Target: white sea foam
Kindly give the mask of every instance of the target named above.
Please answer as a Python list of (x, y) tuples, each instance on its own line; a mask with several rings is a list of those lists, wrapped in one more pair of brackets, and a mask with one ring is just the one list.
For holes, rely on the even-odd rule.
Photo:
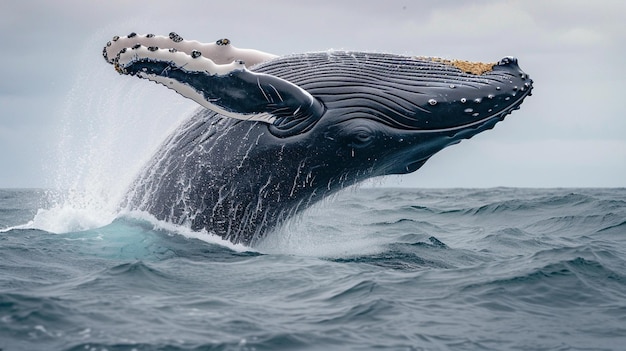
[(24, 228), (40, 229), (53, 233), (64, 233), (81, 231), (101, 227), (111, 223), (116, 215), (101, 212), (97, 212), (92, 209), (80, 209), (69, 207), (54, 207), (50, 209), (39, 209), (34, 219), (24, 226)]
[(237, 252), (257, 251), (241, 244), (235, 244), (217, 235), (210, 233), (205, 230), (195, 231), (184, 225), (179, 225), (157, 219), (152, 215), (143, 211), (125, 211), (120, 216), (139, 220), (150, 223), (153, 227), (154, 230), (163, 230), (183, 236), (187, 238), (196, 239), (212, 244), (223, 246)]
[[(363, 214), (356, 214), (360, 211), (333, 201), (334, 197), (328, 200), (324, 200), (289, 220), (281, 227), (271, 232), (255, 246), (260, 252), (271, 254), (281, 254), (327, 258), (373, 255), (385, 250), (387, 239), (374, 233), (368, 233), (368, 229), (363, 226)], [(332, 206), (328, 206), (332, 200)], [(342, 215), (337, 215), (338, 211)]]

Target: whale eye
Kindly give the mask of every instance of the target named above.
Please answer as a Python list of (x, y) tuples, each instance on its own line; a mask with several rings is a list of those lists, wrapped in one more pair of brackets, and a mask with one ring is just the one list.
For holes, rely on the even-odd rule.
[(370, 140), (372, 137), (369, 133), (363, 132), (359, 132), (359, 133), (355, 135), (355, 137), (358, 141), (362, 142), (366, 142)]
[(372, 131), (366, 128), (358, 128), (352, 132), (349, 144), (350, 147), (359, 148), (363, 148), (368, 146), (375, 140), (374, 135)]

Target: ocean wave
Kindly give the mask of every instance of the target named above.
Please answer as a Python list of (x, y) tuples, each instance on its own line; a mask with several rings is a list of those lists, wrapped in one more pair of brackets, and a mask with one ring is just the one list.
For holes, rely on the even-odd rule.
[(3, 231), (0, 236), (0, 349), (73, 349), (104, 348), (111, 350), (146, 350), (338, 348), (367, 349), (390, 347), (400, 349), (596, 349), (617, 350), (624, 342), (626, 315), (626, 275), (623, 190), (550, 189), (546, 190), (499, 189), (419, 190), (370, 189), (338, 195), (335, 202), (325, 202), (277, 229), (255, 248), (234, 248), (207, 233), (192, 232), (187, 227), (168, 224), (141, 212), (120, 212), (105, 226), (57, 234), (26, 228)]
[[(558, 313), (557, 310), (585, 307), (603, 306), (608, 309), (620, 306), (626, 297), (626, 276), (604, 264), (599, 259), (580, 257), (580, 253), (588, 257), (589, 251), (577, 248), (560, 249), (543, 250), (532, 256), (494, 264), (489, 264), (483, 267), (486, 279), (482, 282), (474, 282), (461, 288), (461, 294), (471, 296), (473, 300), (497, 301), (497, 306), (509, 306), (506, 308), (521, 311), (535, 311), (539, 313)], [(527, 263), (516, 270), (511, 266), (525, 261)]]
[(622, 234), (626, 233), (626, 220), (624, 221), (623, 221), (613, 225), (609, 225), (605, 227), (601, 228), (596, 231), (599, 233), (612, 231), (610, 232), (618, 232)]

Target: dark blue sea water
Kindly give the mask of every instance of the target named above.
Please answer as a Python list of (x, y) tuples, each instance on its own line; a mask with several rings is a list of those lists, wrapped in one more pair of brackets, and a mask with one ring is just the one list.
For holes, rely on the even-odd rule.
[[(0, 190), (0, 350), (413, 350), (624, 350), (626, 346), (626, 189), (435, 189), (351, 189), (311, 210), (267, 238), (259, 247), (248, 249), (230, 245), (210, 236), (161, 223), (139, 213), (119, 213), (110, 218), (88, 218), (102, 215), (52, 208), (43, 190)], [(69, 230), (87, 218), (94, 223), (90, 229)]]

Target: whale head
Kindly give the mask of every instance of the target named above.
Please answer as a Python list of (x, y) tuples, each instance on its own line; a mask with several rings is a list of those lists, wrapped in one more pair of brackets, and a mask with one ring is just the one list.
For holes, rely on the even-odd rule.
[[(515, 58), (506, 57), (492, 64), (424, 57), (414, 57), (390, 54), (336, 51), (290, 55), (279, 57), (254, 50), (236, 49), (226, 38), (207, 44), (184, 40), (174, 33), (167, 37), (150, 35), (140, 36), (133, 33), (125, 38), (115, 37), (103, 50), (104, 57), (120, 73), (157, 82), (200, 104), (211, 113), (199, 112), (202, 116), (232, 122), (217, 132), (205, 122), (191, 122), (174, 140), (180, 141), (158, 157), (154, 167), (180, 171), (182, 180), (171, 174), (165, 179), (153, 180), (154, 186), (168, 189), (159, 201), (138, 201), (159, 203), (160, 209), (148, 208), (152, 213), (163, 213), (162, 218), (191, 222), (194, 229), (207, 228), (234, 242), (250, 243), (263, 236), (266, 229), (334, 192), (372, 177), (414, 172), (440, 150), (489, 129), (519, 107), (532, 90), (532, 80), (520, 68)], [(194, 203), (193, 208), (173, 210), (175, 198), (184, 198), (186, 204)], [(195, 187), (180, 187), (181, 183), (193, 183)], [(185, 213), (196, 213), (190, 220)]]
[[(418, 169), (434, 154), (444, 148), (491, 128), (513, 111), (519, 108), (525, 97), (531, 94), (532, 80), (520, 68), (516, 58), (507, 57), (490, 64), (366, 53), (332, 52), (321, 54), (309, 54), (307, 58), (297, 57), (293, 60), (307, 60), (307, 69), (301, 72), (303, 79), (297, 83), (325, 107), (323, 113), (305, 133), (309, 134), (304, 143), (324, 149), (326, 156), (338, 169), (342, 166), (366, 177), (409, 173)], [(283, 70), (293, 75), (296, 68), (283, 63)], [(269, 127), (278, 135), (281, 131), (273, 125)]]

